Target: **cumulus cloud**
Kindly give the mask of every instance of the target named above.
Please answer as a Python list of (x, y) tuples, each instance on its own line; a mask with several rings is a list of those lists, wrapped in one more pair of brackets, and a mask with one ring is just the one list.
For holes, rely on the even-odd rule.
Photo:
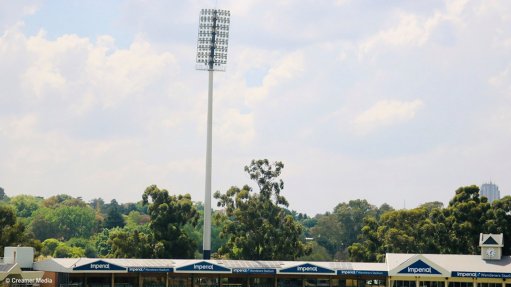
[(454, 23), (460, 26), (464, 24), (461, 16), (467, 4), (468, 0), (456, 0), (454, 1), (445, 1), (445, 7), (441, 10), (436, 11), (427, 17), (421, 16), (417, 14), (404, 11), (395, 12), (395, 18), (398, 23), (393, 26), (380, 31), (360, 43), (359, 48), (360, 57), (377, 49), (381, 46), (400, 47), (419, 47), (424, 45), (430, 40), (433, 33), (437, 29), (445, 22)]
[(414, 45), (419, 46), (424, 44), (429, 37), (430, 31), (420, 20), (418, 16), (413, 14), (401, 14), (399, 17), (399, 23), (394, 27), (380, 32), (376, 35), (370, 38), (361, 44), (360, 47), (362, 53), (366, 53), (373, 49), (377, 45), (379, 44), (395, 46), (410, 45)]
[(304, 70), (304, 55), (300, 52), (295, 52), (283, 56), (273, 65), (269, 69), (262, 82), (262, 85), (252, 88), (247, 91), (246, 100), (249, 104), (253, 104), (258, 103), (266, 99), (271, 90), (283, 82), (292, 80), (296, 76)]
[(219, 115), (218, 116), (217, 126), (215, 136), (217, 135), (220, 140), (225, 143), (233, 143), (241, 146), (249, 144), (254, 140), (255, 136), (254, 115), (252, 114), (241, 114), (238, 110), (234, 109), (228, 109), (228, 110)]
[(511, 66), (507, 67), (507, 68), (495, 75), (490, 78), (489, 81), (490, 84), (498, 89), (502, 89), (503, 92), (509, 95), (511, 91)]
[(385, 100), (378, 102), (368, 109), (359, 114), (353, 121), (353, 125), (356, 133), (362, 134), (366, 134), (376, 129), (393, 125), (408, 121), (414, 118), (418, 110), (423, 106), (423, 102), (420, 100), (416, 100), (408, 102), (393, 100)]

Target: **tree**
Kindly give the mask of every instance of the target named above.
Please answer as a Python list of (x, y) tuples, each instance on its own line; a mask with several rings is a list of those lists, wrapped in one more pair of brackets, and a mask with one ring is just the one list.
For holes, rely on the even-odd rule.
[(327, 249), (333, 259), (338, 260), (346, 260), (348, 257), (348, 247), (357, 241), (362, 231), (364, 224), (364, 218), (371, 217), (377, 219), (385, 213), (394, 210), (388, 204), (384, 204), (379, 208), (367, 202), (367, 200), (358, 199), (347, 202), (338, 204), (334, 209), (333, 213), (328, 212), (323, 215), (317, 215), (317, 224), (311, 230), (311, 235), (319, 244)]
[(34, 196), (26, 195), (17, 195), (19, 196), (15, 196), (10, 199), (9, 203), (15, 207), (17, 216), (27, 218), (32, 216), (33, 212), (34, 212), (41, 207), (41, 203), (42, 199)]
[(380, 247), (382, 243), (378, 234), (379, 224), (376, 218), (372, 217), (366, 217), (364, 220), (364, 225), (359, 236), (359, 240), (350, 246), (348, 248), (350, 259), (351, 261), (360, 262), (383, 262), (386, 254), (378, 253)]
[(303, 261), (329, 261), (333, 260), (328, 250), (324, 247), (318, 244), (318, 243), (314, 241), (310, 243), (311, 249), (311, 253), (308, 255), (298, 258), (298, 260)]
[(164, 189), (160, 190), (156, 185), (150, 185), (145, 191), (143, 195), (143, 203), (148, 205), (148, 213), (151, 219), (149, 226), (154, 235), (154, 239), (162, 246), (162, 253), (157, 255), (167, 258), (193, 258), (195, 251), (195, 243), (183, 230), (183, 225), (187, 224), (197, 225), (198, 214), (189, 194), (173, 196), (169, 195), (168, 191)]
[(107, 216), (104, 222), (104, 227), (110, 229), (110, 228), (119, 227), (124, 227), (125, 224), (123, 216), (121, 212), (121, 208), (120, 206), (114, 198), (110, 203), (107, 209), (108, 211)]
[[(479, 254), (479, 233), (504, 233), (504, 238), (511, 238), (511, 197), (506, 197), (489, 205), (485, 197), (479, 198), (479, 188), (475, 185), (458, 188), (448, 206), (443, 209), (443, 204), (436, 202), (426, 203), (414, 209), (393, 211), (383, 214), (379, 220), (366, 220), (359, 241), (349, 247), (350, 256), (351, 260), (373, 261), (375, 256), (377, 261), (382, 261), (386, 252), (408, 253), (473, 254)], [(511, 248), (505, 247), (504, 254), (511, 252)]]
[(504, 241), (503, 254), (511, 254), (511, 196), (506, 196), (499, 200), (495, 200), (492, 204), (492, 208), (488, 215), (488, 219), (485, 223), (485, 228), (488, 233), (503, 233)]
[(69, 246), (64, 243), (60, 243), (56, 248), (54, 252), (53, 257), (58, 258), (78, 258), (85, 257), (85, 253), (83, 249), (79, 247), (73, 247)]
[(67, 241), (65, 244), (71, 247), (77, 247), (82, 249), (85, 256), (89, 258), (93, 258), (97, 257), (97, 252), (93, 241), (89, 239), (84, 238), (74, 237)]
[(342, 233), (341, 226), (336, 216), (329, 212), (324, 213), (326, 214), (318, 214), (316, 217), (316, 225), (310, 229), (310, 235), (318, 245), (323, 247), (327, 251), (330, 256), (329, 260), (332, 260), (337, 252), (342, 249), (342, 241), (340, 237), (341, 233)]
[(133, 229), (140, 225), (144, 225), (149, 224), (150, 220), (150, 216), (145, 214), (143, 214), (138, 211), (135, 210), (130, 212), (129, 213), (126, 218), (126, 226), (127, 226)]
[(34, 213), (34, 217), (31, 225), (31, 229), (37, 239), (42, 240), (49, 238), (56, 238), (62, 240), (67, 240), (73, 237), (83, 237), (88, 238), (94, 233), (95, 223), (95, 213), (93, 209), (88, 206), (83, 207), (75, 206), (68, 206), (62, 205), (54, 209), (46, 208), (41, 208)]
[(2, 203), (0, 203), (0, 255), (3, 254), (4, 247), (9, 246), (17, 245), (20, 243), (26, 243), (29, 239), (26, 234), (24, 225), (17, 221), (16, 213), (12, 207)]
[(8, 199), (7, 195), (6, 195), (4, 190), (1, 186), (0, 188), (0, 201), (7, 201)]
[(48, 238), (42, 242), (42, 245), (41, 254), (45, 256), (53, 256), (55, 250), (62, 242), (54, 238)]
[(101, 198), (94, 198), (96, 199), (92, 199), (89, 203), (90, 206), (99, 213), (106, 213), (106, 206), (104, 200)]
[(97, 251), (97, 255), (100, 257), (106, 257), (110, 254), (112, 249), (112, 245), (109, 242), (110, 230), (108, 229), (104, 229), (100, 232), (95, 234), (92, 240), (94, 243), (95, 250)]
[(120, 258), (164, 258), (165, 256), (164, 243), (155, 240), (152, 232), (146, 227), (140, 227), (135, 229), (125, 228), (114, 228), (110, 230), (109, 235), (108, 244), (112, 247), (107, 257)]
[(281, 193), (284, 183), (279, 177), (284, 166), (282, 162), (277, 162), (270, 164), (268, 160), (253, 160), (250, 165), (245, 167), (245, 171), (249, 174), (250, 178), (256, 182), (259, 192), (255, 193), (247, 184), (241, 188), (232, 187), (223, 194), (215, 192), (214, 197), (219, 200), (218, 206), (224, 208), (227, 219), (221, 235), (229, 239), (227, 243), (220, 247), (216, 255), (233, 259), (260, 260), (292, 260), (310, 253), (310, 247), (301, 241), (302, 227), (284, 207), (288, 207), (288, 202)]
[(43, 201), (43, 206), (50, 208), (57, 208), (61, 206), (78, 207), (85, 207), (88, 205), (79, 197), (75, 198), (69, 195), (64, 194), (60, 194), (58, 195), (52, 196), (48, 198)]
[(473, 185), (471, 186), (461, 187), (456, 190), (454, 198), (449, 202), (449, 206), (444, 211), (445, 223), (449, 234), (448, 251), (454, 254), (475, 254), (479, 253), (479, 234), (485, 231), (485, 222), (490, 219), (489, 215), (492, 214), (488, 212), (491, 208), (491, 204), (488, 203), (485, 197), (479, 198), (479, 187)]

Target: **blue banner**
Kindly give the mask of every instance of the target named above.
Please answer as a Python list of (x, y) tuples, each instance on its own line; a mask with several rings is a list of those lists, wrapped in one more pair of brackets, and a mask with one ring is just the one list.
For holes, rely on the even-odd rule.
[(94, 262), (76, 267), (73, 268), (73, 270), (78, 271), (126, 271), (126, 268), (101, 260), (99, 260)]
[(204, 261), (196, 263), (185, 266), (179, 267), (174, 270), (178, 271), (199, 272), (201, 273), (206, 272), (231, 272), (231, 269), (211, 263)]
[(440, 272), (427, 264), (423, 261), (422, 260), (418, 260), (409, 266), (405, 268), (398, 272), (400, 274), (441, 274)]
[(335, 270), (325, 268), (307, 263), (301, 265), (284, 269), (279, 270), (279, 273), (294, 273), (313, 274), (336, 274)]
[(337, 273), (337, 275), (359, 275), (378, 276), (387, 276), (389, 272), (385, 271), (367, 270), (338, 270)]
[(232, 271), (232, 273), (241, 274), (274, 274), (276, 273), (276, 269), (260, 268), (233, 268)]
[(505, 279), (507, 278), (511, 278), (511, 273), (507, 273), (487, 272), (483, 272), (463, 271), (453, 271), (451, 275), (451, 277), (458, 277), (479, 278), (501, 278)]
[(169, 267), (129, 267), (128, 270), (128, 272), (173, 272), (173, 268)]

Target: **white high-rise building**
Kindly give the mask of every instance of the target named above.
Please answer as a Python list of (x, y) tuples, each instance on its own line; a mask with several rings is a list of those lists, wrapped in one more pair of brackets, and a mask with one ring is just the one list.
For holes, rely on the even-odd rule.
[(480, 188), (480, 196), (484, 196), (488, 198), (488, 202), (492, 203), (495, 199), (496, 200), (500, 199), (500, 193), (499, 189), (497, 185), (491, 182), (489, 183), (483, 183)]

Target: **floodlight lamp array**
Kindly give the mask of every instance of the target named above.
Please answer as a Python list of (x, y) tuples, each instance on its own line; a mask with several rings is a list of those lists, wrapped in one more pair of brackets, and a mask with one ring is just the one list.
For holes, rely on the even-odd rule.
[(224, 71), (227, 63), (228, 38), (229, 34), (230, 14), (229, 10), (210, 9), (202, 9), (200, 13), (199, 30), (198, 34), (197, 53), (196, 63), (199, 70), (205, 70)]

